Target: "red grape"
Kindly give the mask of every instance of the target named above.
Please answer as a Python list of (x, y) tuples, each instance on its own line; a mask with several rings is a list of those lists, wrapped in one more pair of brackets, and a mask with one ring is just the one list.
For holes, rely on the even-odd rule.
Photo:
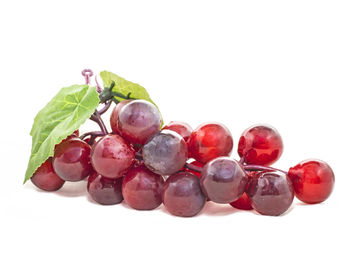
[(161, 132), (151, 137), (144, 146), (142, 152), (143, 159), (146, 166), (151, 171), (160, 175), (169, 175), (174, 173), (180, 170), (185, 164), (187, 160), (187, 154), (188, 154), (186, 142), (184, 140), (179, 134), (170, 130), (162, 130)]
[(203, 168), (201, 175), (200, 181), (202, 189), (205, 195), (212, 201), (218, 203), (229, 203), (234, 201), (241, 197), (245, 190), (248, 179), (247, 175), (238, 162), (227, 157), (219, 157), (207, 163)]
[(243, 194), (240, 198), (235, 201), (230, 203), (230, 205), (238, 209), (247, 210), (252, 210), (253, 208), (251, 204), (251, 202), (246, 193), (243, 193)]
[(313, 204), (322, 202), (328, 198), (332, 192), (335, 180), (334, 174), (331, 168), (328, 164), (323, 161), (319, 160), (307, 160), (300, 163), (294, 167), (290, 168), (288, 174), (293, 183), (294, 188), (296, 197), (300, 200), (306, 203)]
[(114, 134), (119, 134), (118, 127), (118, 123), (119, 113), (123, 106), (132, 101), (130, 100), (124, 100), (120, 102), (119, 102), (114, 108), (110, 116), (110, 122), (111, 128)]
[(52, 166), (52, 159), (51, 157), (45, 161), (35, 172), (31, 178), (32, 183), (39, 188), (46, 191), (56, 191), (62, 187), (65, 182), (65, 181), (60, 178), (55, 172)]
[(118, 178), (116, 179), (112, 179), (106, 178), (94, 172), (89, 177), (87, 187), (89, 193), (92, 198), (98, 203), (104, 205), (111, 205), (120, 203), (123, 199), (122, 192), (122, 185), (123, 177)]
[(138, 166), (140, 167), (135, 167), (129, 170), (127, 174), (125, 175), (122, 186), (122, 193), (124, 197), (125, 202), (131, 207), (135, 209), (142, 210), (151, 210), (157, 208), (162, 202), (161, 194), (162, 188), (164, 182), (163, 177), (150, 171), (144, 166)]
[(100, 140), (93, 145), (91, 156), (92, 164), (97, 173), (103, 176), (111, 179), (115, 179), (124, 175), (132, 165), (134, 161), (135, 157), (135, 153), (128, 143), (126, 143), (124, 139), (118, 135), (114, 134), (109, 134), (100, 139)]
[(280, 215), (287, 211), (293, 202), (294, 194), (292, 183), (290, 179), (285, 174), (278, 172), (262, 172), (253, 176), (249, 184), (248, 190), (246, 191), (249, 198), (254, 209), (261, 214), (265, 215), (276, 216)]
[(83, 179), (89, 175), (92, 171), (92, 165), (91, 167), (90, 157), (91, 147), (85, 142), (77, 138), (74, 138), (59, 144), (56, 149), (53, 159), (53, 167), (57, 175), (61, 178), (66, 181), (78, 181)]
[(184, 122), (177, 121), (173, 121), (163, 127), (163, 130), (171, 130), (177, 133), (181, 136), (182, 136), (185, 141), (187, 142), (193, 130), (191, 127), (191, 126)]
[(244, 131), (239, 140), (238, 153), (240, 157), (244, 157), (245, 163), (250, 164), (266, 165), (270, 165), (277, 161), (280, 157), (283, 151), (283, 144), (282, 139), (280, 135), (277, 130), (272, 127), (266, 126), (253, 126)]
[(122, 107), (119, 113), (118, 122), (118, 129), (121, 136), (125, 139), (131, 143), (136, 144), (143, 144), (153, 135), (160, 131), (162, 120), (161, 116), (157, 108), (151, 103), (147, 101), (143, 100), (135, 100), (127, 104)]
[(233, 146), (233, 141), (232, 136), (230, 132), (224, 125), (216, 123), (207, 123), (200, 126), (192, 132), (188, 144), (190, 155), (195, 159), (205, 164), (206, 163), (215, 158), (222, 156), (229, 156), (232, 150)]
[(206, 202), (206, 196), (202, 193), (199, 180), (196, 176), (190, 173), (185, 172), (181, 173), (181, 172), (172, 175), (167, 179), (163, 186), (162, 195), (163, 204), (170, 213), (177, 216), (188, 217), (194, 216), (200, 212), (204, 206)]

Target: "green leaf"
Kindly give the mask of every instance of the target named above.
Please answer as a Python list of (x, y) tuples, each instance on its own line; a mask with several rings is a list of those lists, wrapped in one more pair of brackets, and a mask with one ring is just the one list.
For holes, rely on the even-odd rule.
[[(115, 87), (114, 85), (113, 91), (118, 92), (126, 96), (130, 93), (131, 93), (131, 98), (138, 99), (143, 99), (155, 104), (151, 99), (145, 88), (141, 86), (140, 85), (127, 80), (113, 73), (106, 71), (102, 71), (100, 74), (101, 78), (103, 81), (105, 87), (110, 87), (113, 81), (115, 82)], [(117, 98), (119, 100), (123, 100), (125, 99)]]
[(56, 96), (39, 112), (35, 118), (30, 134), (32, 137), (32, 147), (31, 154), (25, 176), (24, 183), (30, 178), (39, 166), (51, 156), (53, 156), (55, 145), (59, 143), (68, 136), (72, 134), (76, 130), (93, 114), (99, 103), (99, 98), (95, 87), (90, 87), (87, 85), (73, 85), (73, 86), (62, 88)]

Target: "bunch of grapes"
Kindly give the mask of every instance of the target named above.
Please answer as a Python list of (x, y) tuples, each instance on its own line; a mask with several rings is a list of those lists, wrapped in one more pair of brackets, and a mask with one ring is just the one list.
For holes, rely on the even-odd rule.
[(32, 176), (31, 181), (42, 190), (53, 191), (60, 189), (66, 181), (79, 181), (88, 178), (87, 191), (95, 201), (103, 205), (118, 204), (124, 200), (130, 207), (140, 210), (152, 210), (163, 204), (171, 214), (185, 217), (194, 216), (202, 210), (207, 201), (223, 204), (230, 204), (236, 208), (248, 210), (253, 209), (264, 215), (280, 215), (287, 211), (291, 205), (295, 196), (303, 202), (312, 204), (324, 201), (331, 194), (334, 183), (334, 174), (329, 165), (319, 160), (306, 160), (293, 167), (287, 172), (271, 167), (280, 157), (283, 151), (282, 138), (273, 127), (260, 125), (251, 127), (244, 131), (240, 138), (238, 147), (239, 161), (229, 158), (233, 148), (233, 139), (231, 133), (224, 125), (217, 123), (205, 123), (193, 130), (188, 124), (181, 122), (171, 122), (161, 128), (162, 118), (157, 108), (151, 103), (144, 100), (125, 100), (117, 104), (110, 116), (111, 132), (106, 134), (102, 132), (90, 132), (79, 137), (78, 130), (56, 146), (54, 156), (42, 164)]
[[(229, 204), (235, 208), (246, 210), (255, 209), (259, 214), (275, 216), (280, 215), (289, 209), (295, 196), (305, 203), (313, 204), (322, 202), (330, 196), (334, 185), (334, 173), (328, 164), (320, 160), (306, 160), (285, 171), (270, 166), (280, 158), (283, 151), (283, 144), (281, 136), (273, 127), (262, 125), (253, 126), (244, 131), (240, 138), (238, 146), (239, 161), (230, 158), (233, 147), (233, 138), (228, 128), (219, 123), (204, 123), (194, 130), (185, 122), (171, 122), (162, 128), (162, 117), (156, 106), (146, 100), (130, 98), (130, 93), (126, 96), (118, 92), (113, 92), (114, 81), (111, 86), (103, 90), (97, 85), (100, 103), (105, 104), (104, 108), (95, 111), (90, 118), (99, 125), (101, 131), (89, 132), (79, 136), (79, 129), (55, 146), (53, 157), (49, 157), (31, 176), (32, 183), (42, 190), (51, 191), (59, 190), (66, 181), (79, 181), (87, 179), (87, 191), (96, 202), (103, 205), (112, 205), (125, 201), (130, 207), (140, 210), (152, 210), (163, 204), (170, 213), (177, 216), (188, 217), (194, 216), (200, 212), (208, 200), (220, 204)], [(100, 116), (108, 111), (113, 101), (117, 104), (110, 115), (111, 132), (108, 131)], [(83, 71), (87, 86), (93, 71), (87, 69)], [(119, 81), (124, 80), (114, 75)]]

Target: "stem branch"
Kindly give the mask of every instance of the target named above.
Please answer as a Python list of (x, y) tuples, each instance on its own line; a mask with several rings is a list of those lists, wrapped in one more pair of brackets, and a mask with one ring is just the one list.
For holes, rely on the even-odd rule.
[(200, 172), (202, 171), (202, 167), (199, 167), (194, 165), (190, 163), (186, 163), (185, 166), (187, 168), (193, 171), (201, 173)]
[(289, 173), (283, 170), (272, 167), (268, 167), (259, 165), (243, 165), (244, 169), (247, 171), (277, 171), (281, 172), (285, 174), (287, 174)]
[(91, 115), (90, 119), (98, 124), (103, 134), (103, 135), (107, 135), (108, 133), (108, 132), (104, 123), (101, 118), (100, 114), (96, 109), (93, 115)]
[(112, 103), (112, 100), (108, 100), (110, 101), (106, 102), (104, 107), (100, 110), (98, 110), (98, 113), (101, 115), (105, 113), (110, 107)]

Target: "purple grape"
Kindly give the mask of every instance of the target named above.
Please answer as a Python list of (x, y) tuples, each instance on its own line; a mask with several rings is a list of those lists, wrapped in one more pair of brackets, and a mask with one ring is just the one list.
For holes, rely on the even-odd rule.
[(89, 176), (87, 188), (89, 193), (94, 200), (98, 203), (105, 205), (111, 205), (120, 203), (123, 199), (122, 192), (122, 185), (123, 177), (115, 179), (109, 179), (97, 174), (98, 173), (94, 173)]
[(173, 131), (168, 130), (164, 130), (150, 138), (144, 146), (142, 152), (144, 162), (147, 168), (153, 172), (162, 175), (170, 175), (180, 170), (185, 164), (187, 160), (188, 156), (187, 146), (185, 141), (180, 135)]
[(276, 216), (283, 214), (284, 212), (288, 210), (292, 203), (294, 198), (294, 193), (292, 183), (290, 179), (284, 174), (280, 172), (262, 172), (253, 176), (250, 182), (247, 190), (247, 194), (249, 198), (254, 209), (261, 214), (265, 215)]
[(218, 203), (229, 203), (234, 201), (241, 197), (244, 192), (248, 179), (247, 175), (238, 162), (227, 157), (219, 157), (209, 162), (204, 166), (202, 171), (200, 180), (202, 189), (205, 195), (212, 201)]
[(172, 175), (167, 179), (163, 186), (162, 197), (163, 203), (168, 211), (172, 214), (177, 216), (188, 217), (194, 216), (200, 212), (204, 206), (206, 202), (206, 198), (202, 192), (200, 185), (199, 178), (192, 174), (187, 172), (181, 172)]

